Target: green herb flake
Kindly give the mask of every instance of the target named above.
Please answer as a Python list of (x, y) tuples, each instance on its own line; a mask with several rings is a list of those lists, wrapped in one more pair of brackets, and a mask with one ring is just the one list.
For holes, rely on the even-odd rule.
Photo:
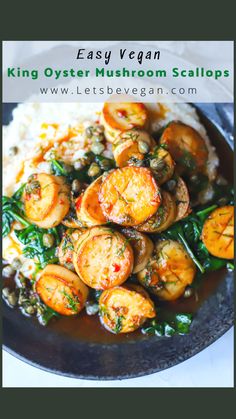
[(77, 297), (72, 298), (64, 289), (62, 292), (61, 290), (61, 292), (67, 300), (67, 308), (71, 309), (74, 313), (77, 313), (78, 311), (78, 306), (79, 302)]

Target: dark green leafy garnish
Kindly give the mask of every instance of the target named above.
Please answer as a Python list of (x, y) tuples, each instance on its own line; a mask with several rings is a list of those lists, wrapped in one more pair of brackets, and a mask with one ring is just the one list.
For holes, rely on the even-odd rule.
[(114, 168), (115, 168), (115, 161), (112, 159), (105, 157), (101, 155), (96, 155), (94, 158), (96, 163), (100, 165), (101, 170), (106, 171), (110, 170)]
[(50, 320), (55, 317), (60, 317), (60, 315), (52, 309), (43, 303), (39, 296), (34, 289), (34, 281), (29, 280), (21, 274), (19, 274), (17, 280), (17, 286), (15, 290), (15, 295), (16, 293), (18, 299), (17, 303), (19, 307), (24, 314), (28, 316), (36, 316), (42, 325), (47, 326)]
[(3, 196), (2, 199), (2, 227), (3, 237), (6, 237), (10, 232), (12, 224), (14, 221), (18, 221), (25, 226), (29, 226), (31, 224), (25, 219), (23, 207), (23, 203), (21, 200), (22, 195), (25, 187), (24, 183), (15, 193), (12, 197)]
[(117, 316), (115, 320), (115, 324), (114, 329), (113, 328), (114, 333), (118, 334), (121, 331), (122, 327), (122, 321), (124, 318), (124, 316)]
[(147, 327), (143, 327), (141, 330), (143, 334), (169, 337), (175, 335), (184, 335), (189, 333), (191, 324), (193, 319), (192, 314), (186, 313), (173, 314), (173, 318), (169, 321), (159, 321), (156, 319), (151, 321)]
[(88, 152), (85, 156), (85, 163), (83, 167), (79, 170), (75, 170), (73, 166), (66, 165), (64, 162), (58, 160), (52, 159), (51, 162), (51, 170), (54, 175), (58, 176), (62, 176), (66, 177), (67, 181), (70, 183), (76, 179), (82, 182), (90, 184), (93, 179), (88, 175), (88, 172), (91, 162), (95, 162), (100, 168), (102, 172), (104, 172), (113, 169), (115, 166), (115, 160), (105, 157), (101, 155), (96, 155), (92, 152)]
[[(23, 254), (28, 258), (32, 259), (36, 257), (40, 267), (43, 268), (49, 263), (57, 263), (58, 259), (56, 255), (56, 248), (60, 242), (60, 236), (57, 228), (45, 229), (40, 228), (34, 225), (30, 225), (23, 229), (19, 230), (15, 230), (15, 234), (19, 241), (25, 246), (23, 250)], [(53, 235), (54, 239), (54, 245), (50, 248), (44, 245), (43, 237), (45, 233)]]
[(40, 323), (45, 326), (47, 326), (50, 320), (55, 317), (60, 317), (60, 315), (52, 309), (44, 304), (42, 303), (41, 302), (42, 306), (42, 313), (39, 318)]
[(79, 312), (78, 311), (78, 304), (79, 302), (77, 297), (75, 296), (71, 297), (73, 296), (69, 295), (65, 290), (63, 291), (62, 292), (62, 293), (66, 299), (67, 301), (67, 307), (73, 311), (75, 313)]
[(98, 290), (92, 289), (90, 290), (91, 300), (95, 300), (93, 301), (98, 302), (101, 295), (103, 291), (102, 290)]
[(88, 174), (87, 175), (88, 170), (88, 166), (84, 166), (83, 168), (79, 170), (75, 170), (73, 166), (69, 166), (64, 163), (64, 162), (53, 159), (51, 161), (51, 170), (54, 175), (59, 176), (65, 176), (69, 183), (76, 179), (82, 182), (89, 183), (90, 181)]
[(201, 240), (201, 234), (204, 222), (211, 212), (218, 206), (213, 205), (199, 211), (192, 213), (187, 217), (175, 224), (161, 235), (163, 238), (176, 240), (182, 243), (190, 256), (202, 274), (206, 272), (217, 270), (222, 267), (226, 266), (227, 262), (225, 259), (218, 258), (211, 255), (204, 244)]

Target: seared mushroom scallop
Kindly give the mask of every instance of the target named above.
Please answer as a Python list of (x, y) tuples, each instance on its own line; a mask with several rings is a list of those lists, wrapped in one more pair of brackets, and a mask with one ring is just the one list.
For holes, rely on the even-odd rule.
[(108, 220), (125, 226), (134, 226), (142, 223), (152, 216), (157, 210), (161, 202), (161, 197), (159, 189), (153, 176), (149, 169), (141, 167), (126, 167), (114, 170), (107, 175), (101, 186), (99, 197), (102, 210)]
[(170, 153), (172, 157), (177, 164), (178, 169), (179, 173), (188, 173), (203, 172), (205, 171), (208, 158), (208, 151), (204, 140), (198, 132), (193, 128), (181, 122), (173, 121), (167, 126), (162, 135), (160, 140), (160, 144), (164, 145)]
[(84, 283), (85, 283), (92, 288), (104, 290), (121, 284), (129, 277), (133, 269), (133, 251), (127, 239), (121, 234), (110, 228), (100, 226), (102, 227), (94, 227), (89, 229), (81, 235), (75, 245), (73, 257), (73, 262), (77, 273)]
[(134, 264), (133, 273), (136, 273), (142, 270), (146, 265), (153, 251), (154, 247), (153, 243), (151, 239), (145, 235), (139, 232), (129, 228), (123, 228), (121, 231), (122, 233), (126, 238), (130, 244), (133, 250), (134, 254)]
[(69, 195), (70, 189), (64, 178), (43, 173), (31, 175), (26, 185), (24, 195), (25, 212), (28, 219), (39, 227), (46, 228), (54, 227), (61, 223), (61, 222), (68, 212), (70, 205)]
[(141, 103), (119, 103), (111, 102), (109, 103), (105, 103), (102, 111), (101, 118), (101, 122), (104, 126), (105, 130), (105, 135), (108, 141), (112, 143), (116, 140), (117, 136), (122, 132), (134, 128), (144, 128), (147, 124), (147, 120), (148, 116), (146, 107)]
[(171, 194), (165, 191), (161, 191), (162, 201), (161, 199), (161, 204), (158, 209), (156, 213), (144, 223), (140, 225), (135, 227), (139, 231), (150, 233), (154, 233), (161, 232), (167, 229), (170, 225), (174, 223), (176, 219), (177, 209), (176, 205), (175, 200), (171, 195)]
[(175, 201), (176, 205), (176, 214), (175, 221), (178, 221), (186, 217), (191, 212), (190, 203), (190, 198), (187, 186), (183, 179), (181, 177), (175, 176), (175, 177), (168, 182), (167, 181), (166, 187), (171, 194)]
[(184, 292), (186, 286), (191, 284), (194, 278), (196, 272), (196, 268), (194, 263), (184, 248), (183, 245), (176, 241), (169, 240), (158, 241), (153, 255), (149, 260), (144, 270), (138, 273), (138, 279), (142, 285), (146, 287), (161, 299), (166, 300), (174, 300), (180, 297)]
[(142, 162), (145, 156), (156, 144), (154, 140), (146, 131), (134, 129), (135, 130), (130, 130), (122, 132), (118, 137), (114, 144), (113, 149), (114, 158), (118, 167), (123, 167), (129, 165), (137, 165), (138, 162)]
[(153, 302), (143, 288), (137, 285), (131, 285), (127, 286), (120, 286), (104, 291), (101, 295), (99, 301), (99, 309), (101, 322), (107, 330), (113, 333), (127, 333), (132, 332), (139, 328), (145, 322), (147, 318), (152, 318), (156, 316), (156, 314)]
[(234, 207), (230, 205), (228, 206), (220, 207), (214, 210), (207, 219), (204, 224), (202, 232), (202, 240), (208, 250), (210, 254), (217, 257), (227, 259), (234, 259)]
[(77, 199), (75, 203), (77, 217), (79, 221), (81, 221), (84, 226), (90, 227), (98, 225), (106, 224), (106, 218), (103, 213), (99, 201), (99, 195), (100, 189), (102, 182), (102, 176), (97, 179), (88, 186), (88, 187)]
[(80, 279), (77, 275), (64, 267), (57, 265), (52, 265), (50, 264), (45, 267), (36, 283), (36, 291), (45, 304), (60, 314), (68, 316), (78, 314), (84, 307), (88, 294), (88, 288)]
[(175, 163), (170, 154), (165, 148), (161, 147), (156, 147), (150, 154), (150, 166), (153, 171), (156, 180), (159, 186), (160, 185), (161, 185), (169, 180), (172, 176), (174, 172), (175, 167)]

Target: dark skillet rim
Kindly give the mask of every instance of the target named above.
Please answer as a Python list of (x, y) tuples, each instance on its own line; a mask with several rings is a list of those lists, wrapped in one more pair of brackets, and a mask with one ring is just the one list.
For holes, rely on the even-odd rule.
[[(223, 318), (218, 329), (214, 329), (214, 333), (208, 335), (207, 339), (201, 341), (201, 344), (196, 345), (189, 349), (188, 348), (188, 353), (183, 356), (176, 355), (175, 360), (165, 361), (165, 366), (160, 368), (156, 367), (146, 368), (138, 372), (132, 372), (113, 375), (106, 374), (108, 375), (83, 374), (75, 373), (52, 368), (39, 363), (25, 356), (18, 351), (18, 352), (8, 345), (3, 344), (3, 348), (6, 352), (29, 365), (40, 369), (44, 371), (70, 378), (93, 380), (118, 380), (136, 378), (156, 373), (175, 366), (189, 359), (214, 343), (230, 329), (234, 324), (234, 308), (232, 304), (232, 308), (230, 305), (230, 316), (226, 318)], [(211, 123), (217, 128), (233, 152), (233, 144), (225, 133), (225, 132), (221, 125), (214, 120), (211, 115), (209, 115), (207, 111), (201, 109), (201, 105), (195, 105), (197, 111), (205, 117), (209, 119)], [(105, 346), (113, 347), (120, 346), (119, 344), (103, 345), (101, 343), (100, 347)], [(187, 336), (191, 337), (191, 333)], [(137, 345), (139, 345), (139, 341), (137, 341)], [(86, 348), (86, 344), (81, 344), (84, 345)], [(163, 339), (169, 339), (168, 337)]]
[(130, 373), (119, 375), (113, 376), (105, 375), (107, 376), (100, 375), (98, 376), (86, 374), (88, 375), (83, 374), (83, 375), (65, 372), (44, 366), (27, 358), (6, 346), (6, 345), (1, 346), (5, 351), (19, 360), (31, 366), (46, 372), (61, 376), (70, 378), (97, 381), (97, 380), (110, 381), (138, 378), (154, 374), (171, 368), (177, 365), (181, 364), (206, 349), (214, 343), (231, 329), (234, 325), (234, 318), (232, 318), (230, 324), (225, 324), (222, 330), (215, 334), (211, 339), (210, 337), (208, 343), (204, 342), (201, 346), (196, 349), (193, 349), (186, 358), (180, 361), (177, 356), (175, 361), (168, 364), (168, 360), (166, 363), (166, 367), (160, 369), (154, 368), (150, 368), (145, 371), (137, 373)]

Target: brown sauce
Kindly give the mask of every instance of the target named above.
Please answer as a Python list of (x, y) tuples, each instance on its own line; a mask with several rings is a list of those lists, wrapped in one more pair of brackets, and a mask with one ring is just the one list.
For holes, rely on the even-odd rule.
[[(123, 334), (115, 335), (105, 330), (100, 323), (98, 315), (92, 316), (88, 316), (84, 310), (78, 317), (62, 317), (56, 321), (52, 320), (47, 327), (50, 329), (62, 334), (68, 335), (74, 339), (86, 342), (97, 343), (110, 343), (131, 342), (137, 340), (147, 339), (139, 330), (129, 334)], [(219, 285), (225, 278), (226, 268), (220, 270), (208, 273), (202, 276), (201, 282), (194, 295), (189, 298), (181, 298), (175, 302), (165, 303), (157, 303), (157, 305), (164, 306), (166, 310), (177, 312), (195, 313), (207, 298), (214, 293)], [(211, 123), (206, 117), (200, 115), (201, 121), (207, 130), (210, 139), (212, 143), (216, 148), (217, 153), (220, 159), (219, 173), (223, 175), (232, 185), (233, 181), (233, 152), (220, 133)], [(4, 279), (4, 285), (12, 289), (14, 282), (13, 277), (10, 279)]]

